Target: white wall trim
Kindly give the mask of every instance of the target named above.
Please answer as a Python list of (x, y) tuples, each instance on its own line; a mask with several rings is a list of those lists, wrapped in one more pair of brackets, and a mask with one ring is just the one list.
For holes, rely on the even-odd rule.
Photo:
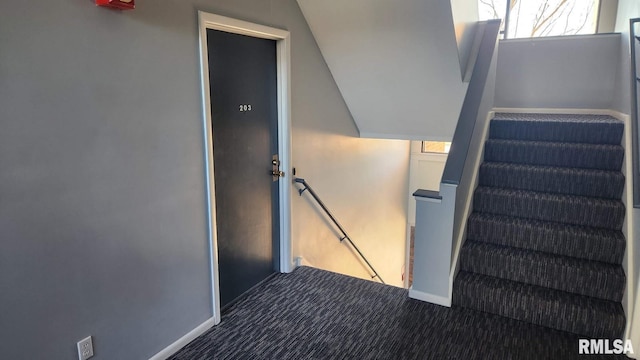
[(632, 149), (631, 117), (626, 114), (611, 110), (610, 109), (608, 115), (623, 121), (625, 124), (623, 144), (625, 151), (623, 167), (625, 167), (625, 197), (626, 219), (625, 223), (626, 251), (626, 259), (627, 263), (626, 274), (627, 281), (625, 294), (626, 300), (622, 303), (626, 311), (627, 323), (625, 330), (625, 338), (630, 340), (631, 334), (631, 327), (634, 314), (638, 309), (635, 309), (635, 298), (637, 295), (633, 290), (637, 280), (633, 276), (636, 264), (633, 257), (634, 251), (634, 242), (633, 205), (633, 163), (629, 160), (633, 158)]
[(216, 218), (213, 155), (213, 139), (211, 127), (211, 109), (208, 58), (207, 35), (207, 29), (213, 29), (238, 34), (277, 41), (278, 133), (279, 158), (286, 177), (279, 182), (280, 222), (280, 272), (289, 272), (293, 270), (291, 230), (291, 192), (292, 182), (287, 180), (291, 173), (291, 132), (290, 49), (290, 35), (288, 31), (213, 14), (199, 11), (199, 31), (203, 116), (204, 135), (205, 139), (206, 179), (208, 199), (207, 204), (209, 216), (208, 223), (208, 234), (210, 254), (210, 270), (212, 282), (212, 311), (215, 324), (220, 323), (220, 300), (216, 230)]
[(414, 196), (414, 197), (416, 201), (420, 201), (436, 203), (442, 203), (442, 199), (440, 198), (432, 198), (420, 196)]
[(216, 324), (215, 319), (212, 317), (201, 324), (156, 354), (148, 360), (163, 360), (167, 359), (196, 338), (204, 333), (209, 329)]
[(612, 115), (612, 110), (602, 109), (587, 109), (565, 108), (493, 108), (494, 113), (520, 113), (543, 114), (581, 114), (604, 115)]
[(447, 307), (451, 307), (451, 298), (448, 298), (419, 291), (411, 289), (410, 287), (409, 292), (409, 297), (413, 299), (424, 301), (430, 303), (439, 305)]
[(524, 42), (547, 41), (560, 41), (573, 38), (583, 39), (605, 37), (612, 37), (619, 36), (619, 33), (598, 33), (594, 34), (587, 34), (567, 35), (549, 36), (539, 37), (519, 38), (515, 38), (501, 39), (500, 42)]
[(205, 30), (205, 36), (206, 34), (206, 29), (214, 29), (232, 33), (267, 39), (278, 40), (289, 38), (289, 32), (284, 30), (262, 25), (241, 20), (200, 11), (198, 11), (200, 23), (200, 28)]
[[(454, 240), (456, 245), (453, 256), (453, 262), (451, 268), (449, 280), (449, 297), (452, 298), (453, 294), (453, 282), (458, 272), (459, 264), (459, 257), (461, 249), (466, 238), (466, 230), (467, 224), (471, 211), (473, 197), (478, 183), (479, 169), (480, 165), (483, 160), (484, 152), (484, 145), (488, 137), (488, 131), (491, 120), (497, 111), (495, 109), (488, 112), (484, 127), (482, 131), (481, 139), (482, 139), (480, 151), (478, 151), (475, 155), (472, 178), (471, 183), (473, 187), (473, 190), (469, 191), (466, 199), (465, 200), (465, 208), (463, 216), (462, 229), (459, 233), (458, 238)], [(445, 186), (449, 184), (441, 184), (441, 186)]]

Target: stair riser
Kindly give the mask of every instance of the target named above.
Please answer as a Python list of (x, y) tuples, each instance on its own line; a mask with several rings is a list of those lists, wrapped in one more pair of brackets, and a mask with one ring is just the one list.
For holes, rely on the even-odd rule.
[(578, 201), (574, 199), (569, 200), (565, 197), (534, 196), (516, 197), (505, 194), (487, 193), (476, 191), (474, 197), (474, 211), (539, 220), (559, 222), (569, 224), (597, 227), (617, 230), (621, 229), (625, 213), (624, 206), (621, 202), (607, 201), (599, 201), (589, 198), (582, 198)]
[[(621, 338), (626, 323), (620, 303), (610, 303), (605, 306), (616, 309), (615, 313), (600, 310), (584, 304), (581, 306), (575, 303), (563, 301), (556, 292), (542, 294), (536, 291), (516, 291), (501, 286), (495, 282), (480, 282), (460, 279), (460, 274), (454, 285), (453, 296), (453, 304), (480, 311), (491, 313), (534, 324), (581, 335), (591, 338)], [(592, 302), (604, 302), (594, 298)]]
[(481, 186), (486, 186), (527, 190), (552, 193), (595, 197), (617, 199), (621, 198), (624, 186), (624, 177), (621, 173), (609, 172), (588, 172), (581, 170), (561, 170), (554, 168), (526, 168), (514, 166), (495, 166), (491, 164), (486, 164), (480, 167), (479, 180)]
[(560, 228), (552, 224), (534, 224), (522, 221), (510, 222), (496, 220), (496, 221), (472, 216), (469, 220), (467, 227), (467, 235), (468, 239), (501, 245), (561, 255), (570, 256), (577, 258), (618, 264), (622, 263), (625, 251), (625, 242), (622, 233), (618, 232), (612, 234), (604, 230), (595, 230), (585, 231), (572, 227)]
[(600, 146), (594, 145), (588, 146), (552, 143), (508, 142), (489, 140), (485, 143), (484, 160), (490, 162), (501, 162), (534, 165), (607, 170), (620, 171), (624, 154), (623, 148), (618, 146)]
[(490, 125), (490, 138), (495, 139), (512, 139), (534, 141), (569, 142), (576, 143), (607, 144), (619, 145), (621, 142), (624, 128), (623, 124), (611, 124), (576, 122), (559, 122), (525, 121), (493, 120)]
[(621, 301), (625, 287), (626, 280), (623, 273), (607, 272), (601, 272), (593, 268), (584, 269), (557, 262), (551, 262), (543, 263), (531, 258), (510, 256), (504, 252), (488, 252), (476, 247), (464, 247), (461, 256), (461, 270), (482, 274), (495, 277), (549, 288), (611, 301)]

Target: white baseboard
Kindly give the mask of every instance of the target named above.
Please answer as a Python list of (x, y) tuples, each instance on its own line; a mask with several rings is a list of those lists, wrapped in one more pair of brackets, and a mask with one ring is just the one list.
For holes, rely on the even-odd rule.
[(636, 298), (637, 294), (633, 291), (637, 280), (634, 275), (635, 273), (635, 260), (633, 256), (634, 252), (635, 226), (633, 222), (633, 214), (634, 210), (633, 203), (633, 184), (634, 180), (633, 165), (630, 159), (633, 159), (631, 124), (631, 118), (629, 115), (611, 110), (609, 115), (614, 117), (624, 122), (625, 126), (623, 144), (625, 151), (623, 166), (624, 166), (625, 184), (626, 187), (623, 200), (626, 208), (626, 217), (623, 232), (627, 241), (626, 254), (626, 265), (625, 272), (627, 275), (627, 286), (623, 303), (623, 307), (625, 311), (627, 319), (627, 325), (625, 331), (625, 338), (629, 339), (631, 336), (633, 322), (632, 320), (638, 310), (636, 307)]
[(319, 268), (313, 264), (306, 258), (302, 256), (296, 256), (294, 260), (296, 269), (298, 267), (299, 267), (303, 266)]
[(447, 297), (444, 297), (423, 292), (411, 289), (409, 289), (409, 297), (413, 299), (419, 300), (447, 307), (451, 307), (451, 299)]
[(208, 330), (215, 325), (215, 318), (210, 318), (200, 325), (173, 343), (150, 358), (149, 360), (164, 360), (168, 358), (174, 354), (179, 350), (185, 346), (190, 342)]
[(581, 114), (604, 115), (611, 115), (612, 111), (607, 109), (586, 109), (564, 108), (503, 108), (498, 107), (491, 109), (496, 113), (521, 113), (544, 114)]

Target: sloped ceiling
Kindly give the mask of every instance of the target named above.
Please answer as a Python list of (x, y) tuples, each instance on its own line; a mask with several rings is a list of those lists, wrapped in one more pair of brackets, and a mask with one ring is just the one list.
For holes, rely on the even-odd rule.
[(400, 2), (388, 0), (297, 0), (359, 130), (361, 137), (411, 139), (450, 140), (453, 134), (467, 85), (463, 83), (450, 1), (404, 0)]

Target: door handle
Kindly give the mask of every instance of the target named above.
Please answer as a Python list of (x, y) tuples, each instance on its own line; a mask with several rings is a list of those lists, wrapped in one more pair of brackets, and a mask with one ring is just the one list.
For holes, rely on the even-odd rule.
[(277, 153), (272, 158), (272, 170), (271, 172), (272, 178), (274, 182), (279, 180), (279, 178), (284, 177), (285, 173), (279, 169), (280, 163)]

